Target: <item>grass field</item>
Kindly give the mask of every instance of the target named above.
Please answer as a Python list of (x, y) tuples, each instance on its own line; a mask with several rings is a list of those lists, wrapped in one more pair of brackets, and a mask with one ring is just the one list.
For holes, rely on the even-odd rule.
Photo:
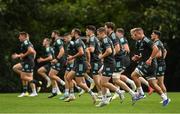
[(0, 113), (51, 113), (71, 113), (75, 114), (80, 113), (91, 113), (95, 114), (100, 113), (104, 113), (108, 114), (113, 113), (178, 113), (180, 114), (180, 93), (168, 93), (168, 94), (171, 99), (171, 100), (170, 104), (166, 107), (162, 107), (162, 106), (159, 102), (161, 101), (160, 97), (156, 94), (155, 93), (150, 96), (147, 96), (146, 98), (139, 101), (133, 106), (131, 105), (131, 101), (130, 97), (127, 93), (126, 95), (126, 100), (121, 104), (118, 99), (117, 99), (113, 101), (108, 105), (104, 107), (99, 108), (95, 107), (96, 106), (92, 104), (92, 101), (88, 94), (84, 94), (83, 96), (79, 97), (77, 97), (75, 101), (69, 102), (68, 103), (63, 101), (59, 100), (59, 96), (55, 97), (56, 98), (49, 99), (46, 97), (50, 94), (46, 93), (40, 93), (38, 97), (30, 98), (31, 97), (17, 98), (17, 94), (0, 94)]

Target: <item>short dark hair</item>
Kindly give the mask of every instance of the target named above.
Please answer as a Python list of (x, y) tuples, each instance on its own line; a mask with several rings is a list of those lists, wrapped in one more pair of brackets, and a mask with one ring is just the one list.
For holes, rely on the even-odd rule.
[(143, 31), (144, 32), (142, 28), (140, 27), (136, 27), (138, 28), (134, 28), (129, 31), (132, 32), (132, 33), (138, 31)]
[(86, 26), (86, 29), (90, 30), (94, 32), (96, 31), (96, 27), (93, 25), (90, 25)]
[(117, 28), (116, 31), (120, 33), (124, 34), (124, 29), (122, 28)]
[(50, 42), (50, 39), (48, 38), (45, 38), (43, 39), (47, 41)]
[(159, 38), (161, 36), (161, 32), (157, 30), (153, 30), (153, 33), (157, 35), (158, 35)]
[(28, 33), (24, 31), (20, 32), (19, 31), (19, 35), (22, 35), (26, 37), (28, 36)]
[(79, 28), (75, 28), (73, 29), (76, 34), (81, 35), (81, 30)]
[(106, 31), (105, 27), (101, 27), (97, 29), (97, 32), (106, 32)]
[(58, 30), (54, 30), (51, 32), (53, 32), (59, 36), (60, 34)]
[(70, 35), (70, 33), (68, 32), (63, 35), (66, 36)]
[(113, 31), (115, 28), (115, 24), (112, 22), (107, 22), (104, 24), (108, 27), (106, 28), (111, 28)]

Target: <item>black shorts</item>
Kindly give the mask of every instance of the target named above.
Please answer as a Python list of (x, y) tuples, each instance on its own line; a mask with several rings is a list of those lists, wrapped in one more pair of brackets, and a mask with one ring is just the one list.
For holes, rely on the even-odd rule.
[(91, 65), (91, 75), (93, 76), (94, 75), (98, 75), (99, 73), (98, 72), (102, 65), (102, 63), (100, 62), (92, 62)]
[(87, 68), (87, 63), (84, 61), (78, 62), (80, 61), (76, 61), (75, 60), (73, 69), (75, 72), (76, 77), (83, 77), (86, 72)]
[(66, 67), (66, 71), (71, 71), (72, 70), (74, 66), (74, 62), (70, 63), (68, 63)]
[(51, 67), (51, 64), (44, 64), (46, 65), (41, 66), (45, 68), (47, 72), (49, 72)]
[(116, 60), (116, 64), (115, 62), (116, 66), (114, 67), (116, 67), (114, 72), (123, 72), (130, 64), (130, 60), (129, 56), (121, 56), (119, 60)]
[(164, 62), (157, 62), (157, 67), (156, 76), (159, 77), (164, 76), (166, 68), (166, 63)]
[(62, 71), (64, 69), (66, 62), (65, 60), (61, 59), (62, 60), (58, 60), (58, 62), (54, 64), (51, 65), (51, 68), (57, 71)]
[(135, 70), (135, 71), (142, 76), (146, 77), (148, 79), (156, 77), (156, 75), (157, 63), (155, 61), (150, 64), (152, 65), (147, 65), (145, 62), (141, 61), (141, 63), (140, 61), (138, 65)]
[(104, 65), (102, 73), (103, 76), (112, 77), (113, 74), (115, 69), (115, 62), (111, 63), (107, 64), (109, 63), (104, 63)]
[(34, 61), (23, 61), (22, 63), (21, 61), (22, 68), (22, 72), (31, 73), (33, 72), (35, 64)]

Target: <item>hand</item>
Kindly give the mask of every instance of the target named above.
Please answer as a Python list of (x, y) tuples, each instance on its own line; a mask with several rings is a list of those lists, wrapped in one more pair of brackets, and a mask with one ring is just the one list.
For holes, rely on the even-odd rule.
[(39, 63), (43, 62), (43, 57), (42, 59), (41, 57), (37, 59), (38, 64)]
[(98, 56), (100, 60), (101, 58), (102, 60), (102, 54), (101, 54)]
[(57, 59), (53, 59), (51, 62), (53, 64), (57, 63), (59, 61)]
[(150, 57), (146, 62), (147, 65), (151, 65), (152, 61), (152, 59)]
[(19, 58), (19, 54), (15, 53), (14, 54), (13, 53), (11, 57), (13, 58), (11, 59), (15, 59)]
[(87, 69), (91, 69), (91, 65), (87, 60), (86, 64), (87, 62)]
[(135, 54), (132, 58), (133, 61), (137, 61), (143, 56), (136, 55)]
[(20, 59), (24, 58), (24, 54), (22, 53), (20, 53), (19, 56)]
[(74, 57), (72, 56), (68, 56), (67, 60), (70, 61), (74, 59)]

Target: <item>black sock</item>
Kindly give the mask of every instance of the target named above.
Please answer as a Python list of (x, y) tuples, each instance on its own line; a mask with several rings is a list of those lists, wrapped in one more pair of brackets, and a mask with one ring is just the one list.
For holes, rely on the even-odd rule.
[(23, 92), (26, 93), (28, 88), (27, 85), (23, 85)]

